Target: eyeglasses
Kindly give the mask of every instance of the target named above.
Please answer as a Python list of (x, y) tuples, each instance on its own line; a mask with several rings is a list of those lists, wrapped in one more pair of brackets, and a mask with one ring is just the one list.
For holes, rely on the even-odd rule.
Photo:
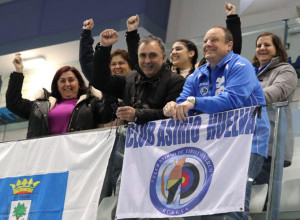
[(126, 64), (128, 62), (126, 61), (120, 61), (118, 62), (114, 62), (109, 65), (112, 67), (114, 67), (118, 65), (118, 66), (122, 66)]

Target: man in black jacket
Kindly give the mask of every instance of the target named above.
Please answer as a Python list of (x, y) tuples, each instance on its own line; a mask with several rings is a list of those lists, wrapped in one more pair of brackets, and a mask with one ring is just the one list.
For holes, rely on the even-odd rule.
[(125, 106), (118, 108), (117, 113), (118, 118), (130, 122), (134, 122), (138, 124), (142, 124), (154, 120), (166, 118), (163, 114), (163, 110), (162, 109), (167, 102), (174, 100), (178, 97), (182, 89), (184, 82), (184, 77), (174, 73), (166, 67), (164, 63), (166, 55), (165, 54), (165, 46), (160, 38), (150, 35), (145, 37), (140, 40), (138, 50), (138, 65), (137, 69), (130, 72), (125, 76), (111, 75), (109, 68), (109, 58), (112, 45), (118, 41), (118, 33), (112, 29), (106, 29), (100, 35), (100, 45), (97, 46), (94, 56), (94, 70), (92, 78), (92, 84), (95, 88), (114, 96), (123, 99)]

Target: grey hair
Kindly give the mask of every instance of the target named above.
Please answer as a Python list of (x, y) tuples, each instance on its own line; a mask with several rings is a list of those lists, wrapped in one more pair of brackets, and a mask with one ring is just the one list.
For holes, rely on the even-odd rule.
[(165, 54), (165, 45), (162, 40), (161, 38), (151, 35), (148, 35), (144, 37), (139, 41), (139, 48), (142, 43), (148, 44), (154, 41), (158, 43), (159, 47), (160, 47), (163, 54)]

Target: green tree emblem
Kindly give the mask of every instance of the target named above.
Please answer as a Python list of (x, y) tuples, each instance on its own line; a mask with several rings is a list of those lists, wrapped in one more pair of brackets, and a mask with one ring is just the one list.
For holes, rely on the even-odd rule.
[(22, 204), (21, 205), (18, 201), (18, 205), (14, 208), (13, 216), (17, 216), (16, 217), (17, 220), (21, 217), (25, 215), (26, 215), (26, 211), (27, 207), (26, 208), (24, 203)]

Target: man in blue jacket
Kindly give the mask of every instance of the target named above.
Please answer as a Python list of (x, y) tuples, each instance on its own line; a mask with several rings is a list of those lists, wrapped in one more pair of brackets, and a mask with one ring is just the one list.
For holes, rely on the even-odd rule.
[[(263, 91), (255, 74), (254, 69), (250, 62), (246, 59), (232, 52), (233, 41), (230, 31), (222, 27), (214, 27), (207, 32), (203, 41), (203, 53), (207, 63), (199, 68), (191, 75), (187, 79), (179, 98), (174, 102), (170, 102), (163, 108), (165, 116), (172, 117), (176, 120), (185, 121), (188, 116), (196, 111), (209, 114), (243, 107), (254, 106), (262, 106), (266, 104), (265, 101)], [(249, 204), (252, 182), (261, 169), (263, 163), (264, 157), (267, 157), (267, 150), (269, 135), (269, 120), (264, 106), (262, 109), (262, 117), (257, 119), (256, 128), (254, 134), (252, 145), (248, 175), (249, 178), (247, 182), (245, 202), (245, 209), (243, 212), (229, 213), (218, 215), (223, 219), (224, 215), (233, 219), (248, 219), (249, 209)], [(216, 216), (209, 216), (216, 220)]]

